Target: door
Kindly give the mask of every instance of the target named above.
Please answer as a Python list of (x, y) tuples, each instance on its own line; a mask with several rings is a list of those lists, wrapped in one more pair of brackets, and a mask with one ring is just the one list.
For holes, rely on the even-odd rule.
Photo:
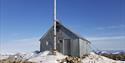
[(71, 55), (71, 40), (69, 39), (64, 39), (64, 44), (63, 49), (64, 47), (63, 51), (64, 49), (64, 54), (69, 55)]
[(59, 40), (59, 47), (57, 48), (59, 52), (63, 53), (63, 40)]

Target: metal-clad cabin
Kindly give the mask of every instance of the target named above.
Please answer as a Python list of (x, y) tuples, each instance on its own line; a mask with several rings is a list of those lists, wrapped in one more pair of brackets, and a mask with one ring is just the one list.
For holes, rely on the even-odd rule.
[[(84, 55), (88, 55), (90, 52), (90, 42), (87, 40), (77, 35), (73, 32), (69, 30), (69, 29), (65, 27), (60, 23), (59, 23), (57, 20), (56, 25), (57, 31), (56, 29), (57, 33), (56, 31), (57, 35), (56, 34), (57, 38), (57, 43), (55, 44), (57, 44), (56, 48), (58, 49), (56, 50), (63, 54), (65, 55), (74, 56), (80, 57)], [(40, 51), (42, 52), (47, 50), (52, 51), (54, 47), (54, 40), (53, 35), (54, 37), (54, 31), (53, 30), (54, 26), (52, 26), (48, 31), (46, 34), (44, 34), (40, 40)]]

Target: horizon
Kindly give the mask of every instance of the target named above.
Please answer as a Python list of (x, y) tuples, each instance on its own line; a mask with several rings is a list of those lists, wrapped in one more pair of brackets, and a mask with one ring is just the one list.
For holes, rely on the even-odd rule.
[[(69, 1), (61, 0), (57, 0), (57, 17), (63, 25), (79, 35), (80, 35), (88, 40), (92, 43), (92, 50), (97, 50), (95, 49), (102, 50), (125, 50), (125, 5), (125, 1), (123, 0), (93, 0), (75, 0)], [(53, 23), (53, 0), (8, 0), (1, 0), (1, 6), (0, 29), (0, 53), (12, 53), (22, 51), (32, 51), (39, 50), (40, 46), (39, 45), (39, 40), (48, 30), (52, 25)]]

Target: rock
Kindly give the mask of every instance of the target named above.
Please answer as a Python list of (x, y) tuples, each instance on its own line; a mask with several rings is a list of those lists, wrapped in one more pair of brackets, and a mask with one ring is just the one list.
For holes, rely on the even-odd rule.
[(80, 58), (76, 57), (73, 57), (69, 56), (64, 59), (61, 59), (63, 60), (59, 63), (80, 63)]

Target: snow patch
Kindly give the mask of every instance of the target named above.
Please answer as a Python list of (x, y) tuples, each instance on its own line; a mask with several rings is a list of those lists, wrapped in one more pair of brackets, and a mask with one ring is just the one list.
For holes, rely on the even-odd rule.
[(40, 53), (40, 55), (32, 58), (27, 61), (38, 63), (60, 63), (57, 61), (65, 58), (68, 56), (65, 56), (58, 52), (56, 52), (56, 55), (52, 55), (48, 53), (51, 53), (48, 51), (44, 51), (46, 52)]
[[(48, 51), (45, 51), (40, 53), (26, 52), (22, 52), (12, 55), (0, 55), (0, 60), (5, 59), (7, 59), (13, 61), (23, 61), (21, 62), (26, 61), (38, 63), (59, 63), (62, 61), (60, 60), (65, 60), (65, 58), (69, 57), (58, 52), (56, 52), (56, 55), (52, 55), (52, 52)], [(125, 63), (125, 61), (119, 61), (113, 60), (103, 56), (95, 54), (96, 53), (91, 52), (90, 55), (86, 56), (85, 58), (81, 59), (81, 63)]]
[(8, 55), (4, 55), (0, 54), (0, 60), (6, 59), (10, 56)]
[(82, 63), (125, 63), (125, 61), (116, 61), (103, 56), (98, 55), (92, 52), (91, 51), (90, 55), (83, 59), (82, 58)]

